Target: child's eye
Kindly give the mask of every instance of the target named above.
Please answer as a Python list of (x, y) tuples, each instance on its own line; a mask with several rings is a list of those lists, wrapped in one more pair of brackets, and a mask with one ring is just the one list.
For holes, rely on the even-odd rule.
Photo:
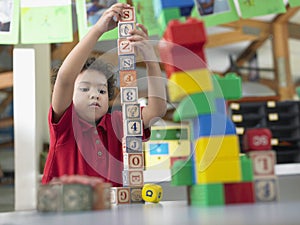
[(81, 87), (83, 88), (79, 88), (82, 92), (86, 92), (89, 91), (89, 88)]
[(106, 94), (106, 90), (98, 90), (100, 94)]

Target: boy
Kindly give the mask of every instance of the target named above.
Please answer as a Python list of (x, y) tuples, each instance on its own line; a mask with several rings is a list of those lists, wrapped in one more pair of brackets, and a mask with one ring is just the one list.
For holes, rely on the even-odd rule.
[[(103, 178), (102, 179), (107, 182), (111, 182), (114, 186), (122, 186), (122, 180), (123, 160), (121, 142), (123, 134), (123, 127), (122, 113), (119, 111), (115, 111), (110, 114), (107, 113), (109, 105), (109, 98), (112, 94), (111, 90), (113, 81), (111, 77), (112, 73), (108, 71), (109, 66), (98, 60), (94, 60), (90, 66), (88, 58), (101, 35), (117, 26), (117, 21), (122, 17), (122, 10), (129, 7), (129, 5), (120, 3), (116, 3), (106, 10), (101, 17), (84, 38), (77, 44), (64, 61), (58, 72), (52, 95), (52, 104), (49, 113), (50, 141), (50, 148), (45, 167), (42, 183), (48, 183), (52, 178), (67, 175), (85, 175)], [(148, 105), (142, 109), (141, 114), (143, 121), (144, 132), (143, 141), (150, 137), (150, 126), (154, 123), (156, 119), (162, 117), (166, 110), (166, 100), (164, 83), (161, 78), (161, 73), (160, 68), (157, 62), (153, 61), (155, 55), (151, 45), (147, 42), (148, 37), (147, 30), (143, 25), (137, 24), (135, 29), (131, 31), (131, 35), (128, 39), (142, 54), (147, 60), (146, 64), (148, 76)]]

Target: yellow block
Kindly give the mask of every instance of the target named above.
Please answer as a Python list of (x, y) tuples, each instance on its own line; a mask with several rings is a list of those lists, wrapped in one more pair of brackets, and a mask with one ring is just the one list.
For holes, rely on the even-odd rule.
[(239, 159), (234, 159), (230, 160), (214, 160), (214, 162), (207, 167), (206, 170), (202, 171), (199, 170), (199, 164), (195, 164), (196, 184), (219, 183), (240, 182), (242, 179), (240, 161)]
[(193, 70), (182, 72), (183, 71), (175, 72), (173, 73), (169, 79), (168, 84), (168, 90), (170, 101), (175, 102), (182, 100), (185, 96), (195, 93), (204, 92), (213, 90), (213, 84), (211, 79), (211, 75), (208, 69), (196, 69), (198, 70)]
[(147, 202), (158, 203), (162, 198), (163, 194), (163, 190), (161, 186), (156, 184), (145, 184), (142, 189), (142, 199)]
[(239, 144), (239, 140), (237, 135), (226, 135), (224, 136), (219, 136), (201, 137), (196, 140), (194, 144), (194, 148), (195, 152), (194, 154), (196, 163), (200, 165), (200, 169), (203, 170), (216, 160), (237, 159), (239, 159), (240, 149)]

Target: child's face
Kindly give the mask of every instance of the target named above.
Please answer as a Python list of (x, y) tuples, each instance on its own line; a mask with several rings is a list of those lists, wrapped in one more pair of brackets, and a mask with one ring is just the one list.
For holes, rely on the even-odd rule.
[(99, 120), (103, 115), (107, 113), (109, 105), (108, 90), (107, 84), (107, 80), (104, 74), (98, 71), (94, 70), (85, 70), (78, 76), (75, 82), (74, 92), (73, 97), (74, 106), (76, 111), (80, 117), (91, 124), (95, 124), (95, 121)]

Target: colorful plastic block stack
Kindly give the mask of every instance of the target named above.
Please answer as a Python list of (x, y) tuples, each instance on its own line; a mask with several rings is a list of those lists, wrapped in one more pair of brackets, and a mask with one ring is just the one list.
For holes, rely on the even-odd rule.
[(138, 102), (138, 91), (136, 77), (137, 77), (135, 68), (136, 58), (133, 45), (126, 38), (131, 35), (130, 31), (135, 28), (135, 10), (133, 6), (132, 8), (125, 9), (122, 17), (118, 24), (118, 48), (119, 66), (120, 84), (121, 100), (123, 116), (123, 126), (124, 136), (122, 141), (123, 143), (123, 163), (124, 167), (123, 174), (123, 187), (115, 187), (111, 188), (112, 204), (143, 203), (142, 194), (142, 188), (144, 184), (143, 174), (144, 164), (144, 159), (142, 147), (143, 123), (141, 119), (141, 108)]

